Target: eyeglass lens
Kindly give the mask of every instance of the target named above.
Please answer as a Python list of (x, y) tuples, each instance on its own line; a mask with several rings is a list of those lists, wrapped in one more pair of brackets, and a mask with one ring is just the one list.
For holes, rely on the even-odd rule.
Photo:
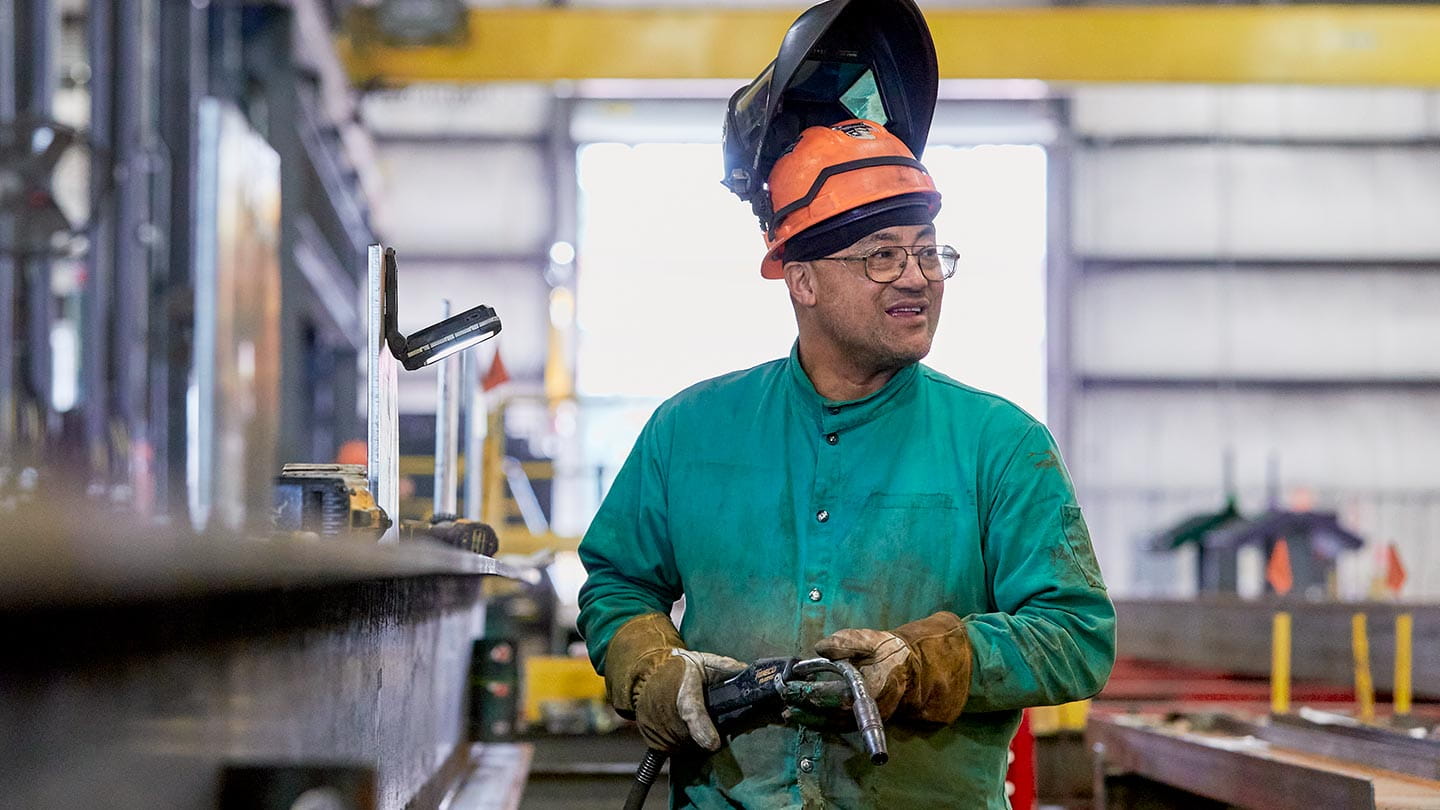
[(910, 255), (914, 255), (923, 274), (928, 280), (937, 281), (947, 279), (954, 273), (959, 253), (949, 246), (923, 246), (911, 248), (896, 246), (886, 246), (871, 252), (866, 258), (866, 272), (874, 281), (883, 283), (897, 279), (903, 272)]

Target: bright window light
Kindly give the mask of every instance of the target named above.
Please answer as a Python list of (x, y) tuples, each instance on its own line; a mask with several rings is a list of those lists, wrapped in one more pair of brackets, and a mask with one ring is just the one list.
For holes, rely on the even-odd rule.
[(576, 383), (581, 394), (663, 398), (703, 379), (768, 361), (788, 353), (795, 336), (794, 320), (783, 282), (762, 280), (758, 271), (764, 243), (754, 216), (719, 183), (722, 161), (717, 144), (642, 144), (633, 146), (607, 143), (583, 146), (579, 155), (581, 207), (577, 286), (579, 336)]
[[(783, 282), (762, 279), (758, 274), (764, 243), (753, 215), (719, 183), (721, 156), (718, 144), (595, 144), (580, 148), (581, 215), (578, 260), (578, 387), (581, 395), (660, 400), (695, 382), (786, 355), (795, 337), (795, 323)], [(965, 383), (1006, 396), (1038, 417), (1044, 418), (1044, 277), (1046, 198), (1044, 149), (1034, 146), (934, 147), (924, 157), (945, 200), (936, 224), (940, 241), (955, 245), (962, 255), (960, 269), (947, 286), (941, 324), (927, 364)]]
[(1045, 419), (1045, 353), (1046, 153), (1039, 146), (1003, 145), (965, 148), (928, 147), (923, 158), (943, 196), (942, 209), (936, 220), (938, 240), (956, 246), (961, 257), (956, 275), (947, 282), (941, 320), (927, 364), (964, 383), (1006, 397), (1039, 419)]

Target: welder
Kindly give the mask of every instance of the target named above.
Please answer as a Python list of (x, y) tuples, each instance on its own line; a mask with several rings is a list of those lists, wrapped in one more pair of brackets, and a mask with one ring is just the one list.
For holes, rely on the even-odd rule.
[[(799, 330), (788, 357), (696, 384), (661, 405), (644, 428), (579, 548), (589, 575), (581, 593), (579, 625), (617, 711), (635, 719), (648, 745), (670, 753), (673, 807), (1006, 808), (1007, 749), (1023, 708), (1085, 699), (1101, 690), (1114, 660), (1114, 615), (1067, 469), (1047, 428), (1013, 404), (923, 366), (960, 254), (939, 240), (933, 222), (942, 197), (920, 160), (935, 103), (937, 70), (928, 31), (910, 0), (830, 0), (797, 20), (774, 64), (732, 98), (726, 126), (726, 184), (756, 211), (766, 241), (761, 275), (784, 282)], [(846, 718), (795, 716), (722, 738), (705, 709), (704, 689), (759, 658), (817, 655), (856, 664), (886, 723), (890, 764), (872, 765)], [(683, 595), (685, 614), (678, 630), (669, 616)]]

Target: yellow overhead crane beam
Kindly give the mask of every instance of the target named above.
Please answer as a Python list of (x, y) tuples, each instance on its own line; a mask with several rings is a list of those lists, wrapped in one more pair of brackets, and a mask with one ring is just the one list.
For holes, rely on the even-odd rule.
[[(996, 10), (936, 9), (925, 12), (937, 45), (941, 78), (986, 79), (1011, 78), (1066, 82), (1291, 83), (1440, 86), (1440, 5), (1264, 5), (1240, 6), (1051, 7)], [(472, 9), (454, 45), (401, 47), (383, 44), (366, 9), (355, 12), (338, 43), (353, 80), (362, 83), (529, 81), (605, 78), (670, 79), (751, 78), (774, 57), (783, 34), (801, 9), (782, 10), (555, 8)]]

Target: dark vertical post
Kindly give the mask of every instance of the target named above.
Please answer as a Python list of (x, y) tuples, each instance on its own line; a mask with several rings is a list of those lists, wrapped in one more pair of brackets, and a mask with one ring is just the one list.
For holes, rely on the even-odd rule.
[(186, 493), (187, 425), (186, 400), (193, 359), (193, 263), (195, 235), (197, 135), (196, 127), (199, 98), (206, 93), (208, 70), (206, 12), (189, 2), (162, 2), (160, 9), (159, 31), (164, 46), (159, 53), (159, 130), (169, 168), (165, 192), (169, 239), (164, 248), (163, 274), (155, 279), (157, 288), (164, 290), (160, 309), (166, 317), (157, 319), (150, 333), (155, 347), (151, 410), (157, 482), (157, 510), (175, 517), (186, 512)]
[[(15, 304), (24, 309), (18, 319), (19, 329), (14, 336), (23, 350), (17, 359), (20, 424), (20, 440), (32, 452), (31, 463), (38, 462), (57, 425), (52, 406), (52, 366), (50, 336), (52, 323), (51, 258), (40, 251), (17, 258), (15, 278), (17, 298)], [(58, 12), (51, 0), (17, 0), (15, 7), (15, 109), (21, 118), (37, 122), (51, 120), (56, 77), (55, 65), (58, 47)]]
[(87, 31), (91, 94), (92, 198), (97, 202), (91, 221), (85, 282), (82, 293), (80, 402), (82, 411), (92, 494), (104, 494), (113, 479), (109, 426), (111, 409), (112, 376), (111, 327), (117, 203), (113, 187), (115, 171), (115, 33), (116, 4), (96, 1), (88, 4)]
[(301, 114), (297, 84), (312, 79), (298, 74), (292, 58), (294, 26), (291, 10), (277, 7), (267, 10), (264, 26), (251, 32), (246, 39), (246, 64), (262, 85), (266, 119), (256, 125), (279, 155), (283, 169), (281, 178), (280, 287), (280, 368), (278, 444), (277, 458), (282, 462), (305, 460), (312, 443), (306, 434), (312, 408), (305, 373), (308, 363), (305, 353), (306, 308), (311, 299), (304, 275), (296, 261), (298, 232), (310, 191), (308, 161), (299, 130)]
[(121, 440), (121, 478), (129, 484), (129, 499), (140, 513), (149, 514), (154, 506), (147, 389), (149, 385), (148, 346), (150, 317), (149, 294), (152, 248), (159, 237), (153, 221), (151, 202), (151, 174), (156, 156), (154, 152), (153, 108), (156, 95), (151, 73), (155, 49), (154, 0), (116, 0), (115, 47), (116, 93), (113, 111), (115, 133), (117, 221), (114, 256), (113, 359), (115, 374), (115, 417)]
[[(0, 212), (0, 331), (0, 383), (0, 486), (6, 486), (6, 468), (10, 466), (15, 455), (17, 394), (16, 369), (17, 262), (14, 252), (18, 234), (17, 222), (12, 214)], [(18, 112), (17, 85), (17, 25), (16, 0), (0, 0), (0, 127), (6, 127), (15, 122)]]

